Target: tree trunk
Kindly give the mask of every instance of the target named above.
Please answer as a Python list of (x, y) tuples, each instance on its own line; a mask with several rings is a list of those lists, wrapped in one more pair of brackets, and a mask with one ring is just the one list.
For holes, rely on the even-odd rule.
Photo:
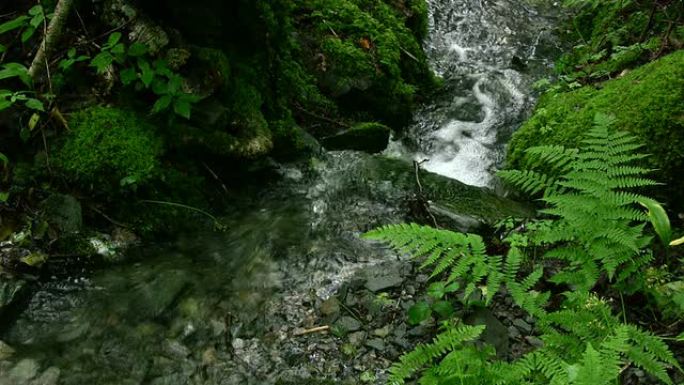
[(46, 29), (45, 35), (28, 71), (32, 79), (36, 81), (41, 74), (47, 69), (49, 54), (63, 34), (63, 30), (75, 0), (59, 0), (56, 6), (53, 17)]

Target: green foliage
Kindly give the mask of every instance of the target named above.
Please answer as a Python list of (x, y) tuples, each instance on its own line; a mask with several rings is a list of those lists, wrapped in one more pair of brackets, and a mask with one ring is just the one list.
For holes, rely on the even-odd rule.
[(570, 148), (576, 147), (598, 113), (613, 115), (616, 119), (615, 126), (636, 136), (645, 144), (645, 151), (653, 155), (640, 164), (659, 170), (656, 175), (676, 191), (684, 188), (679, 172), (684, 166), (684, 102), (684, 49), (634, 70), (623, 77), (603, 83), (599, 90), (590, 85), (568, 93), (551, 93), (543, 96), (534, 114), (513, 136), (509, 144), (507, 159), (509, 168), (521, 168), (524, 163), (525, 151), (531, 147), (545, 145), (560, 145)]
[(57, 156), (60, 165), (71, 178), (87, 186), (93, 186), (99, 189), (109, 189), (114, 186), (123, 186), (141, 183), (150, 178), (158, 164), (158, 156), (161, 150), (161, 144), (153, 129), (133, 112), (109, 107), (91, 107), (75, 113), (69, 119), (72, 132), (67, 136), (66, 141)]
[[(643, 275), (645, 263), (649, 261), (651, 237), (643, 234), (648, 216), (636, 206), (643, 201), (653, 210), (658, 210), (659, 205), (643, 196), (627, 191), (631, 188), (653, 185), (653, 181), (643, 176), (651, 170), (632, 164), (644, 157), (634, 152), (642, 147), (633, 136), (609, 129), (612, 119), (598, 114), (595, 127), (586, 134), (579, 149), (567, 149), (561, 146), (534, 147), (528, 150), (526, 162), (533, 170), (501, 172), (502, 178), (529, 193), (540, 194), (547, 207), (540, 211), (548, 217), (527, 224), (525, 229), (513, 229), (503, 240), (510, 248), (505, 258), (487, 255), (482, 237), (413, 225), (390, 225), (371, 231), (364, 237), (385, 242), (395, 249), (423, 259), (422, 268), (431, 267), (433, 277), (447, 277), (428, 286), (428, 294), (435, 299), (446, 298), (449, 283), (457, 282), (467, 290), (484, 280), (488, 289), (482, 290), (487, 304), (502, 285), (517, 304), (536, 318), (543, 346), (510, 362), (497, 361), (493, 348), (474, 345), (483, 327), (462, 326), (453, 321), (445, 322), (442, 331), (430, 344), (420, 345), (402, 357), (390, 370), (390, 384), (404, 384), (408, 378), (417, 377), (418, 383), (431, 385), (464, 384), (553, 384), (562, 385), (616, 384), (625, 366), (637, 366), (667, 385), (672, 383), (667, 371), (672, 368), (681, 369), (676, 359), (662, 339), (622, 321), (614, 315), (608, 302), (590, 291), (602, 273), (619, 281), (634, 275)], [(550, 309), (550, 293), (533, 290), (544, 274), (540, 267), (523, 279), (517, 279), (524, 264), (529, 264), (526, 250), (542, 252), (545, 259), (561, 262), (560, 270), (550, 281), (569, 284), (574, 291), (564, 293), (560, 308)], [(408, 317), (418, 320), (428, 317), (431, 309), (425, 302)], [(675, 295), (668, 298), (682, 300)]]
[[(120, 81), (125, 86), (134, 86), (136, 90), (148, 90), (158, 97), (151, 110), (152, 114), (168, 110), (171, 110), (177, 115), (189, 120), (191, 113), (192, 105), (201, 99), (184, 88), (184, 78), (170, 69), (165, 59), (159, 59), (153, 60), (148, 54), (148, 49), (144, 44), (136, 42), (127, 47), (125, 43), (121, 42), (122, 34), (117, 31), (108, 36), (107, 43), (103, 45), (100, 52), (90, 61), (90, 66), (95, 68), (98, 74), (105, 73), (115, 62), (120, 68)], [(87, 56), (75, 57), (75, 53), (62, 62), (66, 68), (77, 61), (87, 60)]]

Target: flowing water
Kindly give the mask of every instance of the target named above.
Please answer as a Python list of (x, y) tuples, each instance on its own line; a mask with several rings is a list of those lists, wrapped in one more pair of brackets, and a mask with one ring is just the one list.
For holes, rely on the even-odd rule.
[[(350, 152), (332, 152), (312, 164), (277, 166), (269, 182), (258, 182), (236, 202), (234, 210), (223, 219), (229, 230), (224, 233), (181, 235), (173, 242), (143, 246), (131, 252), (127, 261), (89, 275), (42, 282), (25, 309), (0, 337), (18, 351), (10, 360), (0, 361), (0, 384), (22, 385), (39, 376), (43, 384), (170, 384), (249, 384), (302, 383), (307, 378), (357, 379), (363, 370), (380, 374), (389, 363), (380, 353), (371, 352), (354, 359), (345, 359), (339, 351), (339, 342), (331, 335), (295, 337), (298, 328), (312, 326), (317, 306), (326, 298), (363, 271), (390, 260), (399, 271), (403, 269), (397, 256), (358, 239), (361, 233), (377, 225), (406, 220), (406, 200), (413, 188), (394, 179), (399, 174), (373, 166), (372, 156)], [(530, 84), (546, 71), (554, 49), (549, 31), (552, 21), (519, 0), (430, 0), (430, 36), (425, 46), (436, 72), (445, 79), (445, 89), (418, 112), (407, 139), (393, 144), (389, 153), (423, 160), (426, 169), (478, 186), (492, 185), (491, 169), (500, 163), (504, 141), (531, 108)]]

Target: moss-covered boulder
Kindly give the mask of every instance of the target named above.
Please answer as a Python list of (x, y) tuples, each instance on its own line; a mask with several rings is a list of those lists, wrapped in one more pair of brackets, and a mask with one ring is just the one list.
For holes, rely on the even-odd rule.
[(162, 147), (153, 126), (149, 125), (134, 112), (115, 108), (96, 106), (72, 114), (69, 119), (71, 130), (57, 156), (57, 161), (66, 175), (73, 180), (87, 186), (96, 185), (107, 187), (141, 182), (151, 177), (158, 164), (158, 158)]
[(370, 153), (375, 153), (383, 151), (387, 147), (391, 131), (389, 127), (379, 123), (368, 122), (358, 124), (335, 135), (323, 138), (321, 142), (324, 147), (330, 150), (355, 150), (364, 151)]
[(638, 68), (622, 77), (594, 86), (587, 86), (571, 92), (546, 94), (542, 97), (534, 114), (513, 136), (508, 149), (508, 166), (516, 168), (521, 166), (525, 150), (531, 146), (554, 144), (577, 146), (583, 134), (592, 127), (594, 116), (598, 113), (612, 115), (616, 118), (615, 126), (636, 135), (645, 145), (645, 152), (653, 154), (648, 160), (649, 166), (658, 170), (657, 178), (675, 188), (684, 187), (679, 171), (684, 167), (684, 49)]

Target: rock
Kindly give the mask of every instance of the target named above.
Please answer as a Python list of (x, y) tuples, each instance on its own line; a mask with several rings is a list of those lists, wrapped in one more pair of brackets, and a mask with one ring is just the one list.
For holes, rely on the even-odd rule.
[(6, 309), (15, 303), (27, 292), (28, 288), (25, 281), (13, 277), (8, 275), (0, 274), (0, 316), (4, 313)]
[(34, 380), (30, 385), (57, 385), (60, 377), (61, 373), (60, 369), (56, 367), (50, 367), (44, 371), (41, 376)]
[(340, 310), (340, 305), (339, 300), (335, 297), (330, 297), (321, 304), (320, 309), (322, 315), (327, 316), (332, 316), (338, 314)]
[(0, 360), (5, 360), (12, 356), (15, 352), (15, 350), (10, 346), (4, 342), (0, 340)]
[(522, 333), (527, 334), (531, 333), (532, 329), (532, 327), (530, 324), (523, 320), (518, 318), (518, 319), (513, 320), (512, 324), (522, 332)]
[(82, 209), (80, 203), (72, 195), (56, 194), (51, 194), (43, 203), (43, 208), (48, 224), (60, 233), (74, 233), (79, 231), (82, 227)]
[(350, 344), (356, 347), (361, 346), (364, 341), (366, 337), (366, 333), (361, 331), (349, 334), (348, 339)]
[(206, 366), (212, 365), (216, 363), (218, 361), (216, 349), (212, 347), (211, 347), (207, 349), (202, 353), (202, 364)]
[(509, 352), (509, 337), (508, 330), (493, 314), (490, 309), (481, 308), (476, 310), (464, 320), (467, 325), (485, 325), (486, 327), (480, 338), (482, 340), (486, 343), (495, 347), (498, 358), (505, 358)]
[(35, 360), (31, 359), (23, 359), (16, 364), (9, 372), (8, 377), (15, 382), (10, 382), (17, 385), (26, 383), (32, 379), (36, 377), (39, 369), (39, 364)]
[(520, 332), (516, 327), (512, 326), (510, 326), (509, 328), (508, 326), (509, 337), (512, 339), (516, 339), (520, 337), (521, 336)]
[(191, 353), (190, 349), (178, 341), (174, 340), (166, 340), (163, 345), (163, 350), (164, 354), (170, 358), (178, 358), (182, 359), (188, 357)]
[(544, 342), (539, 338), (534, 336), (526, 336), (525, 339), (529, 344), (535, 347), (540, 348), (544, 346)]
[(376, 292), (391, 288), (398, 287), (403, 283), (404, 279), (397, 275), (386, 275), (388, 276), (372, 277), (368, 278), (366, 282), (365, 287), (372, 292)]
[(339, 319), (335, 322), (334, 326), (340, 329), (344, 332), (354, 332), (360, 330), (362, 325), (359, 321), (352, 317), (344, 316)]
[(371, 153), (375, 153), (383, 151), (388, 146), (391, 129), (383, 124), (370, 122), (368, 123), (361, 123), (354, 126), (333, 136), (326, 137), (321, 140), (322, 145), (329, 150), (356, 150)]
[(387, 337), (390, 333), (390, 327), (389, 325), (385, 325), (384, 327), (376, 329), (373, 332), (374, 335), (378, 337), (383, 338)]
[(367, 341), (366, 340), (365, 346), (369, 347), (378, 351), (384, 351), (385, 349), (385, 343), (382, 339), (378, 338), (374, 338)]

